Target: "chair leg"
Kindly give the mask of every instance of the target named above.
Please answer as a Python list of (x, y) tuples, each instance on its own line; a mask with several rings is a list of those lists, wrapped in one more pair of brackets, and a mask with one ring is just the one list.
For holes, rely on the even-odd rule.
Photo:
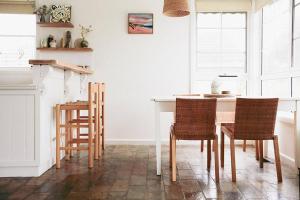
[(221, 132), (221, 168), (224, 168), (224, 134), (225, 133)]
[(243, 152), (246, 152), (246, 140), (244, 140), (243, 143)]
[(263, 155), (263, 140), (259, 140), (259, 160), (260, 168), (263, 168), (263, 158), (264, 160)]
[(212, 148), (212, 152), (216, 151), (215, 150), (214, 148), (215, 146), (214, 142), (216, 141), (213, 140)]
[(230, 148), (231, 158), (231, 162), (232, 178), (232, 182), (236, 182), (236, 169), (235, 154), (235, 148), (234, 139), (232, 138), (230, 138)]
[(56, 110), (55, 108), (56, 116), (56, 168), (59, 169), (60, 167), (60, 124), (61, 120), (60, 117), (61, 119), (60, 113), (61, 115), (60, 110), (60, 106), (58, 105), (56, 105)]
[(259, 158), (259, 144), (258, 140), (255, 140), (255, 145), (256, 155), (256, 159), (258, 162)]
[(176, 137), (174, 134), (172, 137), (172, 181), (176, 181)]
[(218, 149), (218, 137), (216, 134), (216, 137), (214, 141), (214, 152), (215, 156), (214, 154), (215, 158), (215, 177), (216, 183), (219, 183), (219, 156), (218, 152), (219, 154)]
[(282, 182), (282, 176), (281, 165), (280, 156), (279, 149), (278, 140), (278, 136), (274, 136), (274, 140), (273, 142), (274, 146), (274, 150), (275, 158), (276, 166), (277, 176), (278, 182)]
[(207, 170), (209, 171), (210, 170), (211, 160), (211, 140), (207, 140)]
[(172, 134), (170, 134), (169, 149), (169, 167), (172, 168)]
[(201, 152), (205, 151), (204, 150), (204, 140), (201, 140)]

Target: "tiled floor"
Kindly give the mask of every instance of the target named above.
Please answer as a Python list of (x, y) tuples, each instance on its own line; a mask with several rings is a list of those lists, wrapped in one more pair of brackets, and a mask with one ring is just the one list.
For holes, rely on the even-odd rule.
[(45, 199), (81, 199), (151, 199), (155, 200), (166, 199), (195, 199), (199, 200), (206, 199), (269, 199), (273, 200), (280, 199), (299, 199), (299, 177), (289, 169), (283, 166), (283, 171), (284, 179), (282, 184), (277, 184), (275, 168), (274, 164), (270, 163), (265, 163), (264, 169), (260, 169), (254, 156), (253, 149), (247, 149), (247, 153), (243, 153), (241, 149), (237, 147), (237, 184), (232, 184), (231, 179), (230, 162), (228, 149), (226, 149), (225, 160), (225, 168), (220, 170), (221, 181), (218, 186), (214, 181), (213, 159), (212, 162), (212, 168), (210, 174), (206, 170), (206, 153), (200, 153), (198, 146), (178, 146), (177, 153), (178, 181), (174, 183), (170, 181), (170, 172), (168, 158), (168, 146), (163, 146), (163, 173), (162, 177), (156, 176), (155, 161), (155, 150), (154, 146), (122, 146), (107, 146), (105, 153), (101, 160), (95, 162), (95, 167), (91, 170), (87, 170), (87, 159), (86, 154), (73, 157), (71, 161), (66, 162), (62, 162), (62, 168), (58, 171), (54, 167), (39, 178), (0, 178), (0, 199), (30, 199), (34, 200)]

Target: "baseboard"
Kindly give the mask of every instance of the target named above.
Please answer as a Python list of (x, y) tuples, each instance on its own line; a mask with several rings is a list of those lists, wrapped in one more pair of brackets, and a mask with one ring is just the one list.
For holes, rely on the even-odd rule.
[[(155, 145), (156, 143), (156, 141), (152, 139), (109, 139), (109, 138), (105, 140), (105, 143), (109, 145)], [(177, 141), (178, 146), (179, 145), (199, 145), (200, 143), (200, 141), (192, 140), (181, 140)], [(169, 144), (169, 140), (167, 139), (162, 139), (161, 142), (162, 145), (167, 145)], [(236, 145), (240, 145), (244, 142), (242, 141), (236, 141)], [(247, 141), (247, 146), (249, 145), (253, 145), (253, 143), (249, 141)], [(225, 144), (227, 144), (227, 141), (225, 141)]]
[(147, 139), (106, 139), (105, 142), (106, 144), (111, 145), (155, 145), (155, 140)]
[(15, 166), (13, 167), (1, 167), (0, 170), (0, 177), (37, 177), (41, 175), (39, 172), (39, 168), (37, 167), (29, 167), (19, 166)]
[(281, 153), (280, 156), (282, 164), (283, 164), (289, 167), (289, 168), (298, 172), (296, 164), (295, 159), (292, 158), (286, 155)]

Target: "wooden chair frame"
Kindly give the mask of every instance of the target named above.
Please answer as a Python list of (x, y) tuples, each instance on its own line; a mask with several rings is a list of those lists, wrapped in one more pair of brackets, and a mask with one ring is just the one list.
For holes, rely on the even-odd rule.
[[(225, 134), (229, 137), (230, 141), (231, 170), (232, 172), (232, 181), (236, 183), (236, 171), (235, 150), (235, 146), (234, 144), (235, 140), (255, 140), (256, 152), (256, 159), (259, 159), (260, 168), (263, 168), (263, 140), (273, 140), (274, 146), (275, 162), (276, 166), (277, 176), (278, 182), (282, 182), (282, 176), (278, 140), (278, 136), (274, 134), (274, 129), (276, 120), (276, 116), (278, 103), (278, 99), (246, 99), (238, 98), (237, 101), (235, 123), (230, 125), (228, 124), (223, 124), (221, 128), (221, 167), (224, 168), (224, 136)], [(255, 109), (251, 114), (247, 114), (247, 109), (253, 109), (253, 105)], [(247, 120), (252, 124), (247, 124), (246, 120)], [(258, 129), (255, 125), (256, 121), (257, 123)], [(268, 128), (263, 127), (265, 122), (265, 126)], [(265, 128), (261, 131), (260, 128)]]
[[(216, 130), (215, 126), (216, 112), (216, 99), (176, 99), (176, 122), (171, 126), (170, 137), (170, 164), (172, 171), (172, 181), (176, 181), (176, 140), (207, 140), (208, 145), (207, 156), (207, 169), (210, 170), (211, 156), (211, 140), (213, 140), (214, 151), (215, 161), (215, 178), (217, 183), (219, 183), (219, 176), (218, 137), (215, 132)], [(194, 117), (198, 119), (192, 121), (183, 119), (186, 117), (190, 118)], [(189, 111), (192, 111), (191, 116), (189, 116)], [(184, 109), (180, 109), (181, 106)]]

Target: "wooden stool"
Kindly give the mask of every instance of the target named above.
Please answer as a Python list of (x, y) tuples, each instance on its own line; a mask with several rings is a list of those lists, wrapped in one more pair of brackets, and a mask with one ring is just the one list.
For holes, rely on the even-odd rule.
[[(99, 91), (98, 84), (89, 83), (88, 88), (88, 102), (76, 102), (56, 105), (56, 167), (60, 169), (60, 151), (65, 149), (66, 160), (69, 160), (73, 149), (78, 151), (83, 150), (88, 150), (88, 167), (91, 168), (93, 167), (93, 152), (95, 159), (98, 159), (99, 145), (99, 101)], [(73, 114), (75, 110), (78, 115), (83, 110), (88, 112), (87, 118), (82, 120), (80, 119), (73, 119)], [(65, 146), (61, 147), (60, 141), (61, 135), (61, 128), (65, 128)], [(80, 128), (88, 128), (87, 138), (83, 139), (80, 138)], [(62, 111), (65, 111), (65, 122), (63, 125), (61, 122), (61, 117)], [(73, 128), (77, 128), (77, 138), (74, 138), (73, 132)], [(83, 143), (88, 143), (87, 147), (81, 147), (80, 144)], [(72, 146), (77, 143), (76, 147)]]
[[(104, 108), (105, 102), (104, 104), (105, 90), (105, 84), (103, 83), (94, 83), (98, 85), (98, 102), (99, 106), (98, 115), (98, 145), (99, 143), (98, 152), (98, 156), (100, 157), (102, 153), (102, 150), (104, 150)], [(83, 122), (86, 122), (86, 119), (89, 117), (85, 115), (83, 115), (79, 112), (81, 111), (77, 111), (77, 116), (76, 120)], [(87, 134), (81, 133), (80, 134), (80, 129), (77, 129), (77, 137), (79, 138), (82, 136), (87, 136)], [(81, 103), (83, 104), (88, 102), (86, 101), (77, 101)], [(73, 120), (73, 123), (77, 122)]]

